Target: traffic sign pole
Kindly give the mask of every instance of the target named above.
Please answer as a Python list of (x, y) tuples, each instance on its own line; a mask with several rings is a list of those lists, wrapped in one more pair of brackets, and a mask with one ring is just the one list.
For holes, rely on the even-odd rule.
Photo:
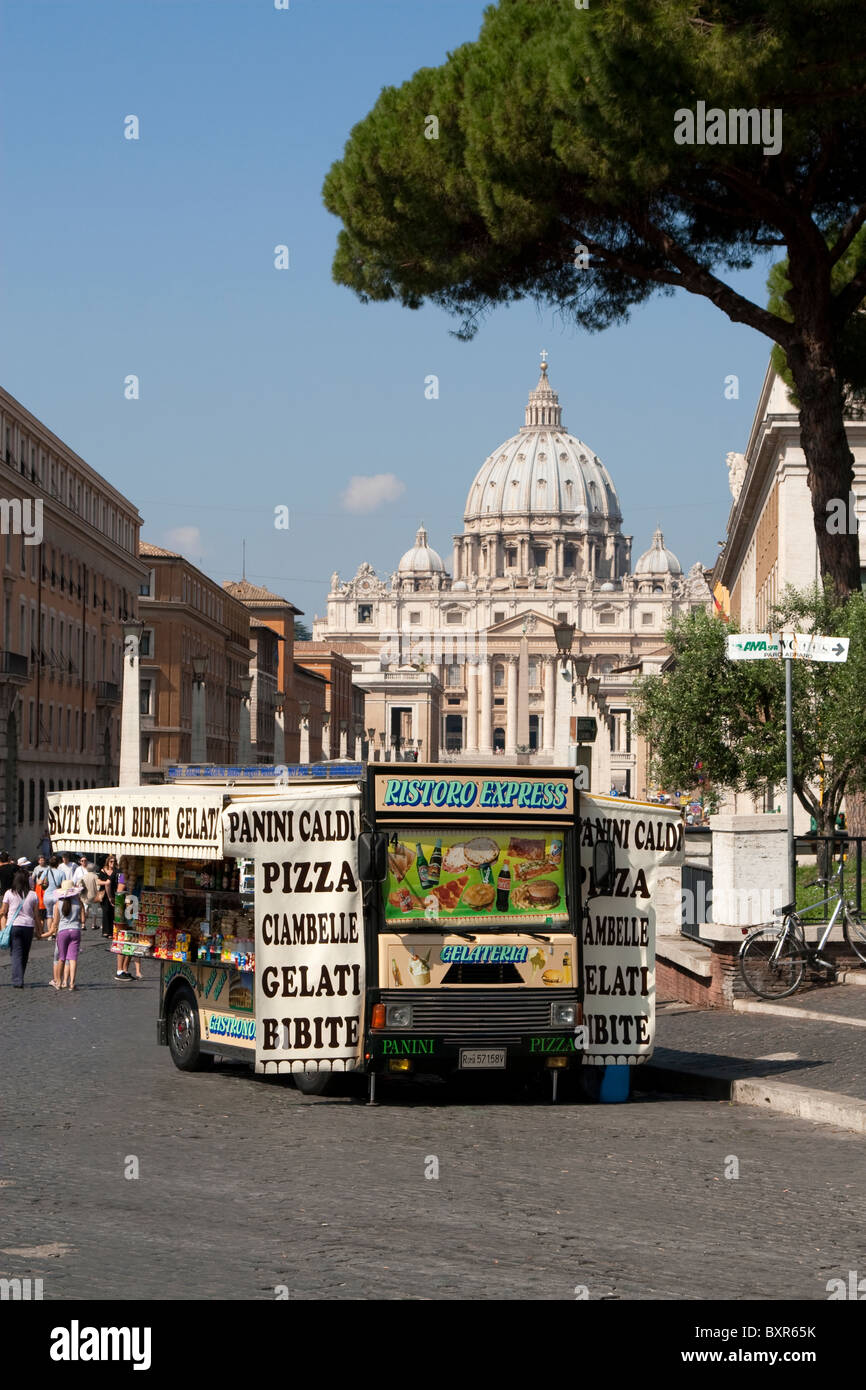
[(796, 859), (794, 835), (794, 800), (793, 767), (792, 712), (792, 656), (784, 658), (785, 670), (786, 740), (786, 773), (787, 813), (789, 902), (796, 904)]

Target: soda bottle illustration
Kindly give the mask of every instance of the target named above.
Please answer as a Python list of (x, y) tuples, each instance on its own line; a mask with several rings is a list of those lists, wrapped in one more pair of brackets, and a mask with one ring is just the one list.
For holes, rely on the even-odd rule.
[(506, 860), (502, 865), (497, 879), (496, 906), (497, 912), (504, 913), (508, 911), (510, 897), (511, 879), (509, 866)]
[(423, 852), (421, 844), (419, 842), (416, 846), (416, 869), (421, 887), (425, 889), (431, 886), (430, 866)]
[(442, 864), (442, 842), (440, 837), (436, 842), (428, 867), (428, 878), (429, 884), (434, 885), (438, 884), (440, 879)]

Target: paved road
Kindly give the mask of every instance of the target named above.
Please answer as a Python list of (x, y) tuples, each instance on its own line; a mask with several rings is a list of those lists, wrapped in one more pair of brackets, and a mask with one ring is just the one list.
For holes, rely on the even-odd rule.
[[(212, 1074), (181, 1075), (155, 1041), (156, 967), (148, 961), (143, 985), (117, 985), (101, 944), (87, 944), (79, 992), (59, 995), (47, 987), (49, 946), (38, 944), (24, 991), (10, 989), (7, 961), (0, 968), (0, 1040), (4, 1069), (0, 1156), (0, 1276), (42, 1276), (45, 1298), (272, 1298), (281, 1284), (292, 1298), (561, 1299), (584, 1285), (593, 1299), (826, 1298), (826, 1281), (866, 1269), (861, 1138), (818, 1126), (717, 1103), (645, 1095), (627, 1106), (538, 1105), (518, 1096), (489, 1098), (431, 1088), (397, 1091), (388, 1103), (369, 1109), (349, 1096), (305, 1098), (284, 1081), (257, 1079), (241, 1067), (219, 1066)], [(139, 1179), (123, 1178), (129, 1155), (138, 1159)], [(438, 1158), (439, 1180), (424, 1178), (430, 1155)], [(724, 1178), (731, 1155), (739, 1161), (739, 1179)]]

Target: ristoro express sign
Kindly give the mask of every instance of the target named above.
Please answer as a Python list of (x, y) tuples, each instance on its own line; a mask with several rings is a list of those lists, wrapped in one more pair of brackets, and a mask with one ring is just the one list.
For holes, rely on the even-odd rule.
[(477, 819), (491, 816), (556, 819), (571, 819), (574, 811), (574, 784), (572, 776), (543, 776), (523, 775), (515, 768), (507, 774), (487, 773), (453, 773), (434, 770), (399, 771), (392, 766), (385, 770), (369, 769), (374, 785), (374, 806), (378, 815), (438, 815)]

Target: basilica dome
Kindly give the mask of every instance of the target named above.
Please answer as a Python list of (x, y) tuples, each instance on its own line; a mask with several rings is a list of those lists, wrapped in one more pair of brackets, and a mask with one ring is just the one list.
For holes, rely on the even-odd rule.
[(675, 554), (664, 546), (664, 536), (659, 528), (654, 533), (652, 546), (639, 557), (635, 565), (634, 572), (635, 576), (642, 575), (669, 575), (673, 577), (682, 575), (682, 568)]
[(427, 533), (423, 525), (417, 531), (414, 546), (405, 552), (398, 565), (398, 575), (403, 576), (411, 576), (428, 577), (434, 573), (445, 574), (445, 565), (440, 555), (428, 543)]
[(619, 502), (611, 477), (591, 448), (562, 427), (559, 399), (547, 378), (547, 361), (542, 361), (540, 378), (535, 389), (530, 392), (523, 427), (489, 456), (470, 486), (463, 520), (468, 524), (525, 517), (557, 516), (570, 530), (617, 529), (622, 521)]

